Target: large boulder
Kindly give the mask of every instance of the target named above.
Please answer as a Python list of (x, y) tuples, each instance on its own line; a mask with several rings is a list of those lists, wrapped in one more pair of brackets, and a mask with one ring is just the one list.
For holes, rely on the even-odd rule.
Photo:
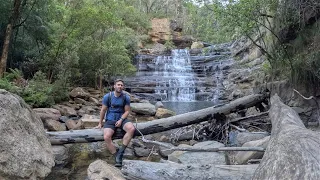
[(65, 122), (65, 123), (68, 129), (71, 130), (75, 130), (84, 129), (84, 124), (82, 120), (81, 119), (76, 121), (71, 119), (70, 119)]
[(156, 112), (156, 115), (155, 116), (160, 119), (163, 118), (171, 117), (172, 116), (176, 115), (176, 113), (170, 110), (163, 108), (158, 108)]
[[(243, 164), (247, 163), (250, 159), (260, 159), (263, 157), (264, 153), (265, 152), (251, 151), (240, 151), (236, 154), (235, 158), (238, 164)], [(244, 146), (241, 147), (262, 147), (266, 149), (268, 145), (270, 138), (270, 136), (268, 136), (264, 138), (259, 140), (253, 141), (248, 142), (242, 145)]]
[(75, 115), (76, 117), (77, 113), (76, 110), (73, 108), (68, 106), (62, 105), (54, 105), (53, 107), (58, 110), (60, 111), (61, 115), (66, 116), (71, 116)]
[(200, 49), (204, 47), (203, 43), (201, 42), (193, 42), (191, 46), (191, 49)]
[[(99, 123), (100, 122), (100, 118), (98, 116), (92, 115), (84, 114), (80, 120), (83, 122), (85, 128), (92, 128), (96, 127)], [(103, 122), (104, 124), (104, 119)]]
[(76, 87), (78, 88), (74, 88), (69, 94), (70, 97), (73, 98), (78, 98), (89, 99), (89, 97), (91, 97), (90, 93), (87, 92), (87, 91), (80, 87)]
[(18, 96), (10, 93), (4, 90), (0, 89), (0, 134), (1, 138), (0, 143), (0, 179), (5, 180), (9, 180), (16, 179), (14, 180), (27, 179), (44, 179), (51, 171), (51, 169), (54, 165), (54, 158), (50, 142), (47, 137), (40, 117), (34, 113), (30, 107)]
[(268, 136), (269, 136), (269, 134), (264, 132), (240, 132), (242, 133), (238, 133), (236, 138), (237, 142), (238, 145), (241, 146), (247, 142), (252, 141), (259, 140), (264, 138)]
[(164, 106), (162, 102), (161, 101), (157, 101), (155, 105), (156, 110), (159, 108), (164, 108)]
[(52, 108), (34, 108), (33, 111), (35, 111), (39, 116), (43, 122), (46, 120), (59, 120), (59, 119), (61, 116), (61, 114), (59, 110)]
[(90, 164), (87, 171), (89, 180), (105, 179), (112, 180), (125, 180), (125, 178), (123, 176), (123, 175), (120, 170), (112, 165), (111, 165), (106, 162), (99, 159)]
[(138, 114), (151, 115), (155, 115), (156, 113), (156, 109), (154, 105), (150, 103), (131, 103), (130, 106), (131, 106), (131, 110), (136, 113)]
[(45, 120), (43, 123), (45, 128), (50, 131), (66, 131), (66, 125), (64, 123), (60, 123), (59, 121), (48, 119), (49, 120)]
[(53, 146), (52, 147), (53, 152), (55, 159), (55, 165), (58, 166), (64, 166), (68, 163), (70, 162), (69, 151), (70, 150), (66, 147), (62, 145), (55, 145)]
[[(212, 164), (218, 165), (219, 164), (221, 165), (226, 164), (225, 155), (223, 152), (190, 152), (180, 151), (176, 151), (174, 152), (168, 156), (168, 160), (170, 161), (177, 162), (184, 164), (199, 164), (203, 165)], [(194, 145), (193, 147), (198, 148), (206, 149), (223, 147), (225, 146), (221, 143), (214, 141), (204, 141), (206, 142), (201, 142)], [(187, 145), (183, 145), (183, 147), (188, 147)]]

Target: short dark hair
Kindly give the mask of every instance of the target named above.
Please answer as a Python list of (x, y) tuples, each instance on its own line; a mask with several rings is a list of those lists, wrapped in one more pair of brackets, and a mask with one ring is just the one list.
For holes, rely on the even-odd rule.
[(121, 79), (117, 79), (114, 81), (114, 85), (118, 82), (122, 82), (124, 85), (124, 81)]

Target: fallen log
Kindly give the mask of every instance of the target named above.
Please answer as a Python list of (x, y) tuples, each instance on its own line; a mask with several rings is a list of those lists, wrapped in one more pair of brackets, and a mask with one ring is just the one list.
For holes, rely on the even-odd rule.
[(320, 133), (306, 129), (303, 123), (296, 112), (291, 108), (282, 103), (279, 97), (276, 95), (271, 98), (271, 109), (269, 110), (272, 126), (271, 138), (263, 158), (252, 179), (260, 180), (261, 179), (289, 179), (293, 180), (308, 179), (320, 179)]
[[(256, 94), (243, 97), (224, 105), (217, 107), (211, 107), (200, 110), (166, 118), (136, 124), (136, 128), (144, 135), (151, 134), (177, 128), (194, 124), (213, 119), (213, 117), (222, 114), (227, 114), (241, 110), (250, 107), (254, 106), (258, 103), (260, 103), (266, 99), (268, 94)], [(51, 144), (83, 143), (90, 142), (103, 141), (103, 134), (102, 130), (96, 129), (88, 129), (84, 130), (63, 131), (55, 132), (47, 132), (50, 138)], [(114, 139), (118, 139), (123, 137), (123, 132), (117, 131), (113, 137)], [(137, 131), (135, 135), (141, 135)]]
[(270, 112), (263, 112), (256, 115), (253, 115), (239, 118), (233, 119), (229, 121), (230, 123), (241, 122), (248, 122), (263, 121), (270, 121), (269, 116), (268, 118), (268, 113)]
[(191, 148), (173, 146), (173, 145), (166, 143), (156, 141), (148, 140), (143, 137), (142, 140), (143, 142), (155, 145), (161, 146), (167, 148), (169, 148), (165, 150), (172, 151), (172, 150), (176, 151), (180, 151), (199, 152), (210, 152), (229, 151), (255, 151), (264, 152), (265, 150), (264, 148), (260, 147), (228, 147), (210, 148), (203, 148), (189, 147)]
[(165, 163), (161, 163), (149, 162), (133, 160), (124, 160), (123, 165), (121, 172), (128, 177), (128, 179), (153, 180), (181, 179), (195, 180), (204, 179), (211, 179), (228, 180), (232, 179), (243, 180), (251, 180), (253, 174), (258, 165), (213, 165), (209, 163), (205, 165), (195, 164), (191, 164)]

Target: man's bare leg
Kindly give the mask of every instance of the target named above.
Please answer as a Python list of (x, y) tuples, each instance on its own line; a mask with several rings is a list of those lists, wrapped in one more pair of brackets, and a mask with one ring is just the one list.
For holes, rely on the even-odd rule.
[(127, 146), (130, 142), (133, 136), (135, 131), (135, 127), (134, 127), (133, 123), (129, 122), (127, 122), (124, 126), (123, 128), (126, 133), (123, 138), (123, 145)]
[(114, 133), (114, 130), (110, 128), (104, 128), (104, 139), (106, 143), (106, 145), (111, 154), (115, 154), (116, 153), (116, 149), (112, 141), (112, 137)]
[(122, 145), (117, 153), (116, 158), (116, 162), (115, 166), (117, 167), (121, 167), (122, 165), (122, 161), (124, 152), (127, 146), (131, 140), (134, 134), (135, 130), (135, 128), (131, 122), (127, 122), (124, 126), (123, 129), (126, 133), (123, 138), (123, 145)]

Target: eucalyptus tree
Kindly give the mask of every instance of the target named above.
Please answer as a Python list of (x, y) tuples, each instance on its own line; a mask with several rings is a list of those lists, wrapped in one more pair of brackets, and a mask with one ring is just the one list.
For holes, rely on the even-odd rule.
[(229, 26), (225, 25), (221, 22), (219, 20), (217, 16), (215, 11), (214, 11), (210, 8), (207, 7), (210, 5), (207, 5), (195, 4), (194, 1), (184, 2), (184, 7), (185, 7), (188, 15), (184, 24), (184, 32), (185, 34), (189, 34), (202, 41), (204, 41), (214, 43), (218, 43), (227, 42), (231, 40), (233, 33), (233, 32)]
[(32, 59), (40, 56), (40, 54), (44, 52), (45, 47), (49, 44), (47, 25), (48, 20), (47, 15), (48, 7), (51, 1), (39, 0), (8, 0), (0, 4), (0, 24), (1, 22), (0, 31), (0, 38), (5, 43), (0, 45), (2, 50), (1, 63), (0, 68), (1, 76), (6, 69), (7, 65), (11, 68), (15, 68), (20, 67), (22, 63), (28, 59)]
[(111, 76), (124, 75), (133, 72), (135, 69), (131, 62), (131, 58), (134, 53), (136, 45), (139, 39), (134, 37), (140, 33), (145, 33), (148, 26), (148, 20), (143, 20), (141, 14), (133, 8), (119, 1), (107, 0), (81, 0), (79, 1), (55, 1), (54, 11), (59, 11), (61, 15), (53, 16), (50, 26), (52, 31), (51, 38), (52, 42), (50, 50), (46, 54), (39, 62), (48, 74), (49, 79), (53, 81), (59, 78), (64, 78), (64, 81), (68, 81), (75, 84), (88, 85), (97, 85), (97, 79), (110, 78)]
[(16, 23), (21, 13), (20, 7), (22, 6), (22, 1), (20, 0), (14, 0), (12, 12), (11, 11), (8, 20), (4, 37), (3, 45), (2, 49), (2, 53), (0, 61), (0, 78), (1, 78), (6, 70), (7, 59), (8, 55), (9, 46), (12, 33), (13, 29), (13, 27)]
[(139, 11), (148, 15), (149, 17), (154, 18), (177, 18), (187, 14), (184, 14), (184, 10), (183, 3), (184, 5), (184, 0), (123, 0), (125, 3), (130, 5), (134, 7), (139, 10)]

